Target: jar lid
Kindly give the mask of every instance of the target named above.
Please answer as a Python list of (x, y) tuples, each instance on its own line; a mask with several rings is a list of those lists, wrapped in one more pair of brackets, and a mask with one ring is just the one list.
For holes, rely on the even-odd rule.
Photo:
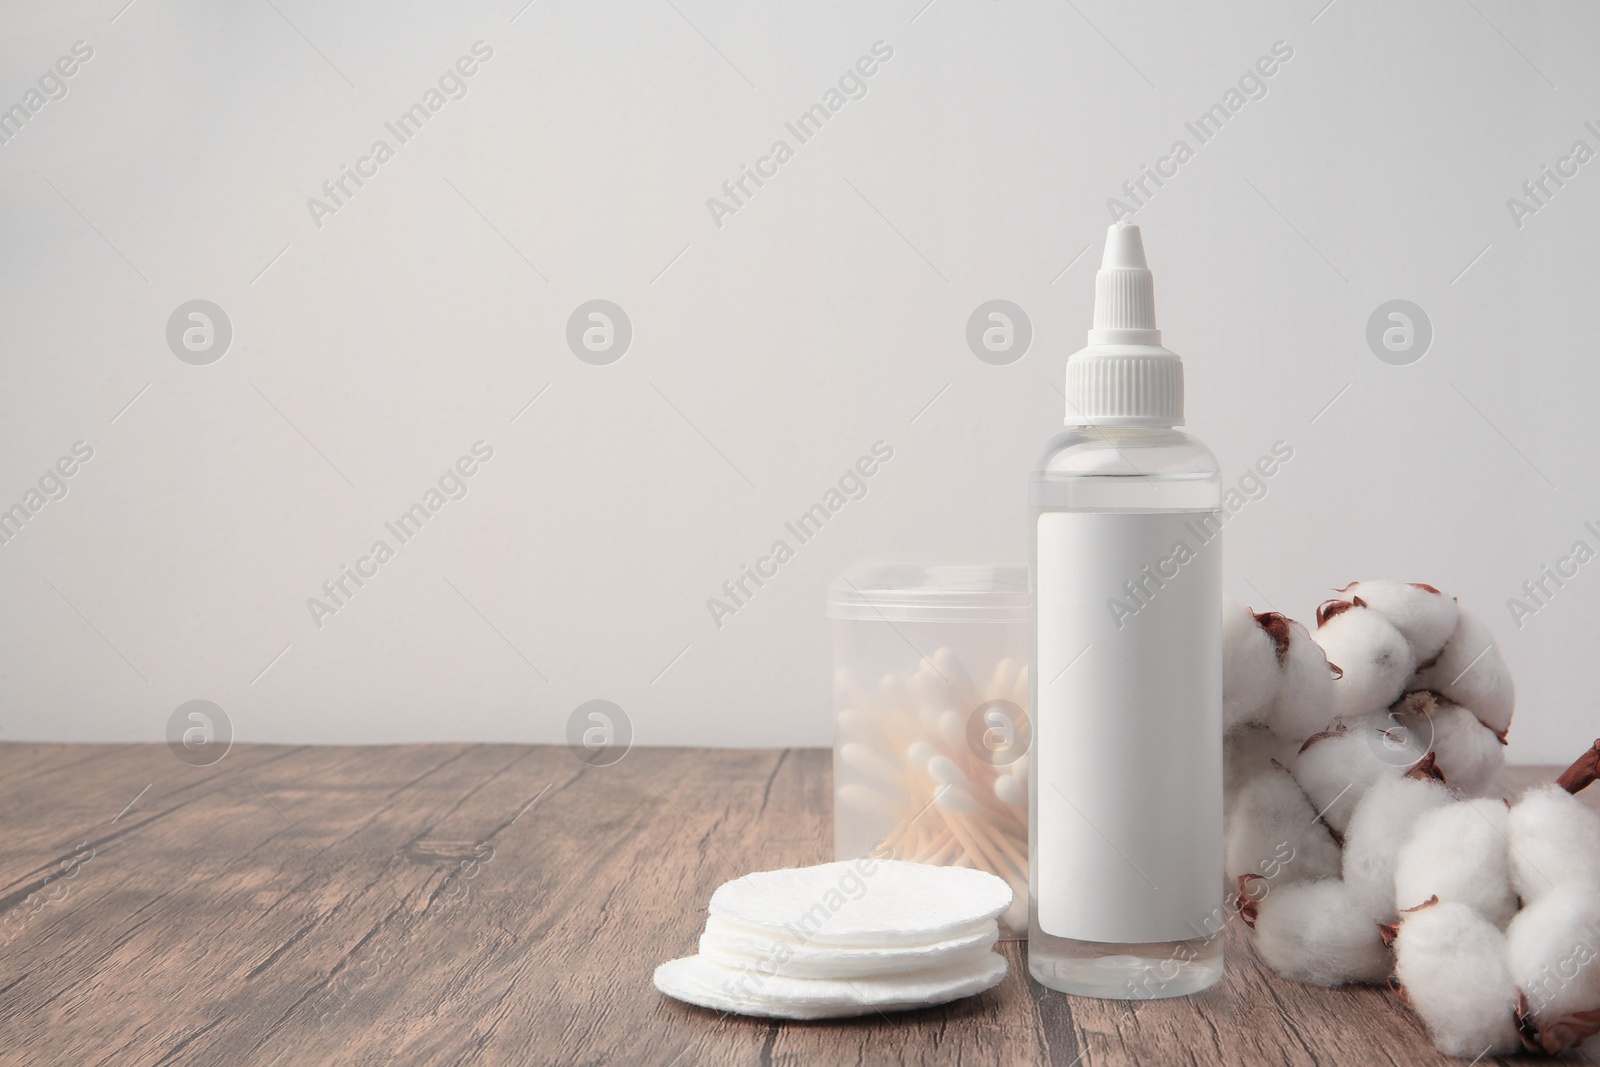
[(993, 623), (1027, 623), (1030, 617), (1029, 568), (1018, 564), (982, 564), (876, 557), (855, 561), (828, 587), (828, 615), (832, 619), (899, 622), (963, 621)]

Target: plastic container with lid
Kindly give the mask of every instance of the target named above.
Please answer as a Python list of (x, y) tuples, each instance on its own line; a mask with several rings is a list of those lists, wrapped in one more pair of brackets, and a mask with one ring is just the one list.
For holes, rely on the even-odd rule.
[(1016, 901), (1001, 921), (1003, 938), (1026, 937), (1028, 918), (1028, 752), (1031, 741), (1028, 670), (1030, 631), (1028, 572), (1025, 566), (868, 559), (853, 564), (830, 586), (828, 607), (833, 629), (835, 743), (834, 748), (835, 858), (869, 856), (975, 867), (1003, 876), (1013, 887)]

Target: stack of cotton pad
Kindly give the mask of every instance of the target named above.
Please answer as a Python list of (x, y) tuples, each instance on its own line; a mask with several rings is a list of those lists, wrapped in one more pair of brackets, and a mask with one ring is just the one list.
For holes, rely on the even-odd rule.
[(809, 867), (754, 873), (724, 884), (713, 894), (698, 955), (670, 961), (655, 969), (654, 982), (659, 991), (690, 1004), (748, 1015), (800, 1019), (838, 1017), (925, 1007), (979, 993), (998, 984), (1007, 973), (1006, 959), (991, 951), (999, 936), (996, 918), (1010, 906), (1013, 892), (1004, 880), (982, 871), (864, 858)]

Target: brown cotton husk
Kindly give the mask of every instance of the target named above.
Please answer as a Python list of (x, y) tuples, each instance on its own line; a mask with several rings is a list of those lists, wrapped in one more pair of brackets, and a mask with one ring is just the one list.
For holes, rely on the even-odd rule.
[(1518, 1036), (1526, 1050), (1533, 1052), (1542, 1052), (1537, 1023), (1530, 1008), (1526, 994), (1519, 989), (1514, 1014)]
[(1235, 901), (1235, 907), (1242, 920), (1253, 930), (1259, 914), (1260, 897), (1250, 897), (1249, 886), (1253, 880), (1266, 881), (1265, 876), (1258, 874), (1245, 874), (1237, 877), (1237, 885)]
[(1530, 1009), (1526, 994), (1519, 991), (1515, 1014), (1518, 1035), (1525, 1049), (1531, 1053), (1556, 1056), (1569, 1049), (1580, 1045), (1590, 1037), (1600, 1032), (1600, 1009), (1573, 1013), (1548, 1020), (1541, 1020)]
[(1366, 603), (1361, 597), (1357, 596), (1349, 600), (1337, 599), (1338, 598), (1328, 600), (1319, 605), (1316, 611), (1316, 616), (1319, 627), (1325, 624), (1328, 620), (1356, 607), (1367, 607)]
[[(1438, 595), (1443, 595), (1439, 589), (1427, 583), (1417, 582), (1404, 583), (1412, 588), (1420, 589)], [(1343, 587), (1336, 589), (1334, 592), (1345, 593), (1362, 582), (1352, 582)]]
[(1348, 727), (1342, 722), (1338, 722), (1331, 728), (1317, 733), (1307, 738), (1300, 748), (1298, 753), (1303, 754), (1317, 742), (1322, 740), (1340, 736), (1348, 732)]
[(1273, 642), (1278, 663), (1282, 665), (1287, 657), (1290, 641), (1290, 619), (1278, 612), (1256, 613), (1253, 618)]
[(1600, 1032), (1600, 1008), (1595, 1010), (1570, 1014), (1548, 1022), (1541, 1022), (1538, 1028), (1540, 1044), (1547, 1053), (1555, 1055), (1581, 1044), (1590, 1037)]
[(1433, 780), (1444, 784), (1448, 784), (1442, 771), (1438, 767), (1435, 753), (1430, 751), (1405, 772), (1405, 777), (1421, 781)]
[(1583, 754), (1566, 769), (1557, 780), (1557, 784), (1571, 794), (1577, 794), (1600, 777), (1600, 739), (1596, 739), (1592, 747)]

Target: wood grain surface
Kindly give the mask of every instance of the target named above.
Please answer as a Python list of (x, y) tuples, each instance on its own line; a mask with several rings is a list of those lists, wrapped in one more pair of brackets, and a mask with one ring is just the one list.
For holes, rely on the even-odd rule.
[[(1064, 997), (1030, 982), (1019, 944), (1004, 945), (1012, 970), (1000, 988), (951, 1006), (842, 1022), (783, 1024), (692, 1008), (656, 994), (650, 976), (659, 962), (694, 951), (709, 895), (722, 881), (753, 870), (827, 861), (831, 854), (830, 755), (824, 750), (761, 751), (637, 749), (611, 767), (584, 767), (563, 747), (476, 745), (328, 747), (237, 746), (215, 767), (191, 769), (161, 745), (87, 746), (0, 744), (5, 827), (0, 846), (0, 1062), (26, 1064), (579, 1063), (583, 1064), (972, 1063), (1123, 1064), (1425, 1064), (1453, 1062), (1435, 1054), (1418, 1019), (1379, 989), (1323, 990), (1282, 981), (1261, 965), (1235, 922), (1224, 981), (1198, 997), (1130, 1004)], [(1520, 770), (1514, 784), (1553, 777), (1553, 770)]]

